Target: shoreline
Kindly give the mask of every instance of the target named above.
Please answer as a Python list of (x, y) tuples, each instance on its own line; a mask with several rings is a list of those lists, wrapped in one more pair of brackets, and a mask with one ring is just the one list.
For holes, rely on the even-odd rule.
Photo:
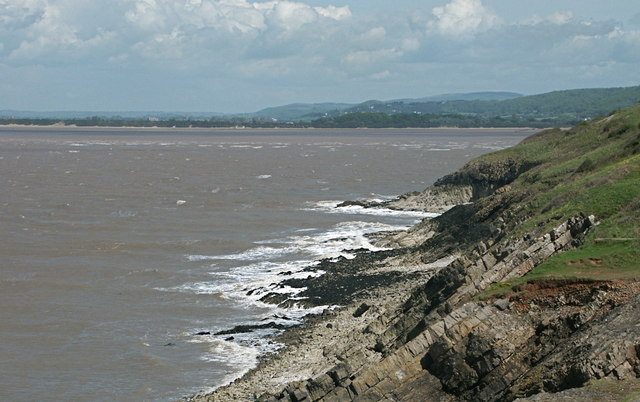
[[(289, 384), (313, 378), (340, 364), (342, 354), (357, 354), (359, 359), (375, 361), (376, 352), (368, 350), (366, 346), (376, 335), (372, 333), (365, 335), (368, 341), (364, 342), (358, 337), (382, 315), (391, 314), (402, 307), (406, 297), (417, 285), (420, 281), (426, 281), (433, 276), (438, 269), (446, 266), (446, 262), (441, 261), (437, 264), (418, 266), (411, 276), (391, 284), (380, 285), (337, 307), (325, 309), (321, 314), (307, 314), (300, 324), (285, 329), (271, 339), (275, 342), (285, 345), (276, 352), (259, 356), (256, 366), (231, 383), (227, 384), (183, 398), (182, 401), (197, 402), (212, 401), (243, 401), (254, 400), (265, 394), (270, 393)], [(354, 341), (363, 346), (357, 349), (353, 348)], [(338, 285), (339, 279), (332, 281), (334, 286)]]
[[(464, 286), (465, 281), (457, 277), (462, 269), (474, 271), (474, 265), (483, 264), (491, 253), (481, 254), (475, 246), (473, 250), (479, 258), (476, 262), (469, 259), (470, 254), (452, 255), (450, 247), (438, 242), (418, 255), (398, 249), (374, 252), (360, 251), (353, 260), (332, 262), (333, 271), (329, 270), (322, 276), (298, 281), (308, 286), (321, 289), (310, 294), (322, 294), (333, 301), (331, 293), (355, 285), (360, 288), (355, 294), (346, 296), (340, 306), (317, 315), (307, 314), (300, 325), (289, 328), (272, 339), (285, 345), (275, 353), (259, 356), (257, 366), (229, 384), (183, 398), (183, 402), (260, 401), (323, 401), (366, 400), (439, 401), (452, 402), (460, 400), (440, 375), (448, 370), (447, 362), (454, 358), (445, 353), (435, 368), (421, 355), (439, 347), (440, 337), (449, 345), (465, 341), (467, 337), (487, 331), (497, 338), (483, 347), (495, 354), (503, 342), (518, 344), (528, 334), (559, 314), (564, 325), (572, 326), (570, 319), (586, 309), (594, 314), (584, 321), (604, 316), (614, 324), (613, 335), (606, 333), (601, 343), (611, 347), (627, 327), (627, 318), (621, 308), (640, 314), (640, 282), (619, 281), (549, 280), (531, 284), (529, 289), (517, 298), (500, 297), (478, 300), (471, 298), (477, 291), (472, 285)], [(486, 273), (491, 276), (507, 267), (517, 271), (534, 263), (520, 260), (544, 261), (551, 245), (557, 254), (582, 239), (594, 224), (594, 217), (572, 219), (545, 235), (534, 239), (525, 236)], [(375, 275), (381, 272), (397, 272), (395, 280), (383, 279), (370, 286), (362, 277)], [(558, 301), (576, 297), (576, 292), (581, 292), (583, 300), (558, 311)], [(527, 342), (509, 352), (527, 356)], [(408, 236), (420, 226), (430, 226), (431, 217), (404, 233)], [(379, 237), (382, 242), (397, 237), (397, 233)], [(502, 400), (485, 394), (480, 400)], [(562, 335), (556, 335), (552, 343), (562, 343)], [(525, 248), (536, 251), (523, 258)], [(590, 395), (590, 388), (585, 388), (581, 395)], [(556, 244), (552, 236), (564, 240)], [(462, 380), (469, 374), (461, 371)], [(327, 299), (318, 299), (318, 303), (326, 303)]]
[[(304, 307), (311, 309), (321, 306), (329, 306), (321, 313), (307, 313), (298, 324), (283, 329), (281, 333), (267, 338), (284, 346), (275, 352), (258, 355), (256, 366), (229, 383), (220, 385), (180, 399), (187, 402), (224, 401), (251, 401), (291, 384), (295, 384), (321, 375), (342, 362), (345, 355), (354, 356), (362, 363), (374, 363), (379, 357), (379, 352), (372, 350), (369, 345), (375, 342), (376, 333), (367, 330), (384, 316), (394, 315), (401, 310), (407, 299), (419, 286), (459, 257), (440, 249), (431, 250), (429, 263), (410, 258), (393, 248), (381, 251), (356, 250), (356, 255), (354, 259), (320, 260), (319, 264), (308, 268), (309, 271), (326, 271), (323, 275), (294, 280), (285, 278), (279, 284), (307, 289), (302, 292), (311, 302)], [(399, 234), (409, 233), (415, 226), (399, 232), (377, 232), (367, 235), (374, 245), (383, 244)], [(288, 295), (277, 294), (270, 298), (268, 293), (262, 300), (274, 306), (283, 306), (290, 300)], [(400, 201), (401, 195), (392, 200), (367, 207), (375, 209)], [(417, 212), (408, 206), (393, 208), (399, 211)], [(436, 213), (431, 216), (425, 216), (420, 222), (430, 221), (441, 214)], [(235, 328), (224, 332), (225, 335), (234, 335)]]

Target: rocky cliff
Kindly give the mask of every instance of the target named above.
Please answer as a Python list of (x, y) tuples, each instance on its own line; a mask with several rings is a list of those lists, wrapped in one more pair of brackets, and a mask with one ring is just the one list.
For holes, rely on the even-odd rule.
[[(443, 178), (422, 193), (403, 196), (385, 206), (445, 212), (437, 218), (426, 220), (409, 231), (380, 236), (379, 243), (395, 248), (391, 252), (361, 253), (355, 260), (322, 263), (326, 275), (286, 285), (307, 288), (299, 294), (310, 304), (338, 304), (344, 307), (308, 319), (304, 326), (287, 331), (280, 339), (288, 345), (282, 352), (262, 360), (259, 367), (235, 382), (209, 395), (195, 396), (192, 400), (330, 401), (359, 400), (437, 401), (458, 400), (489, 401), (525, 399), (544, 400), (547, 395), (566, 400), (587, 400), (598, 393), (614, 401), (617, 396), (638, 397), (640, 372), (640, 240), (640, 106), (565, 131), (553, 130), (537, 134), (512, 149), (484, 156)], [(619, 381), (629, 392), (598, 386), (598, 380)], [(286, 304), (287, 300), (267, 297), (265, 301)], [(581, 387), (581, 394), (570, 390)]]

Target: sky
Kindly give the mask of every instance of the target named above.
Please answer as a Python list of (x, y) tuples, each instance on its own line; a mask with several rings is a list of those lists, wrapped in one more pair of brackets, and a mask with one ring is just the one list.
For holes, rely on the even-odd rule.
[(337, 102), (356, 103), (371, 99), (415, 98), (447, 93), (487, 91), (508, 91), (532, 95), (562, 89), (640, 86), (640, 2), (636, 0), (390, 0), (268, 0), (0, 0), (0, 109), (44, 111), (167, 111), (236, 113), (293, 103)]

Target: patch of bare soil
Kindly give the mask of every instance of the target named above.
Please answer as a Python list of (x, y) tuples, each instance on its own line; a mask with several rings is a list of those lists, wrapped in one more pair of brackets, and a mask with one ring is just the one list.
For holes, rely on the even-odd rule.
[(597, 299), (613, 307), (625, 302), (640, 291), (640, 282), (619, 280), (607, 281), (580, 279), (565, 279), (561, 280), (547, 280), (533, 281), (516, 287), (514, 294), (510, 296), (510, 308), (517, 312), (524, 313), (533, 310), (555, 309), (565, 307), (579, 307), (591, 303)]

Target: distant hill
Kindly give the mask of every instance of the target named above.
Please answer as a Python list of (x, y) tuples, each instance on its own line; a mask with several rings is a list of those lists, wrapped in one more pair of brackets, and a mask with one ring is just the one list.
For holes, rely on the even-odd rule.
[(380, 105), (402, 103), (410, 104), (424, 102), (434, 102), (460, 100), (501, 100), (518, 98), (524, 95), (511, 92), (475, 92), (471, 93), (465, 93), (443, 94), (420, 98), (409, 98), (385, 101), (375, 100), (368, 101), (358, 104), (336, 103), (314, 103), (310, 104), (302, 103), (298, 103), (274, 107), (266, 108), (254, 113), (242, 114), (241, 117), (254, 118), (274, 119), (288, 121), (309, 121), (324, 117), (336, 116), (346, 110), (361, 109), (371, 105)]
[(245, 118), (274, 119), (278, 121), (312, 122), (318, 119), (338, 118), (344, 114), (367, 113), (435, 115), (457, 115), (485, 119), (499, 118), (523, 121), (560, 121), (569, 124), (608, 113), (613, 110), (630, 107), (640, 100), (640, 86), (622, 88), (583, 89), (556, 91), (543, 94), (525, 96), (514, 92), (482, 92), (447, 94), (438, 95), (421, 98), (408, 98), (385, 101), (377, 100), (369, 100), (358, 104), (330, 103), (304, 104), (300, 103), (268, 108), (249, 114), (237, 115)]
[(517, 117), (523, 119), (555, 119), (559, 118), (576, 121), (595, 117), (602, 114), (607, 114), (613, 110), (626, 108), (632, 106), (640, 100), (640, 86), (617, 88), (581, 89), (557, 91), (538, 95), (524, 96), (501, 100), (446, 100), (422, 102), (395, 101), (389, 102), (368, 101), (343, 111), (345, 113), (378, 112), (389, 114), (433, 114), (438, 115), (457, 114), (468, 115), (486, 118), (503, 117)]
[(444, 94), (420, 98), (399, 99), (390, 102), (414, 103), (425, 102), (435, 102), (459, 100), (465, 101), (482, 100), (505, 100), (518, 98), (524, 96), (522, 94), (511, 92), (473, 92), (471, 93), (462, 93)]
[(338, 112), (354, 106), (354, 104), (338, 103), (316, 103), (312, 104), (298, 103), (281, 106), (266, 108), (254, 113), (250, 113), (245, 115), (241, 115), (242, 117), (257, 118), (272, 119), (290, 121), (308, 121), (323, 117), (329, 113), (334, 115)]
[(568, 126), (635, 105), (640, 101), (640, 85), (631, 87), (565, 90), (536, 95), (525, 96), (510, 92), (482, 92), (439, 95), (416, 99), (400, 99), (389, 101), (370, 100), (359, 104), (334, 103), (292, 104), (264, 109), (254, 113), (236, 114), (224, 114), (209, 112), (151, 112), (147, 111), (107, 112), (68, 111), (42, 112), (5, 110), (0, 112), (0, 120), (5, 124), (54, 124), (62, 121), (67, 124), (113, 126), (220, 127), (244, 126), (251, 127), (271, 127), (282, 126), (343, 128), (348, 127), (440, 127), (445, 126), (468, 127), (553, 127)]

